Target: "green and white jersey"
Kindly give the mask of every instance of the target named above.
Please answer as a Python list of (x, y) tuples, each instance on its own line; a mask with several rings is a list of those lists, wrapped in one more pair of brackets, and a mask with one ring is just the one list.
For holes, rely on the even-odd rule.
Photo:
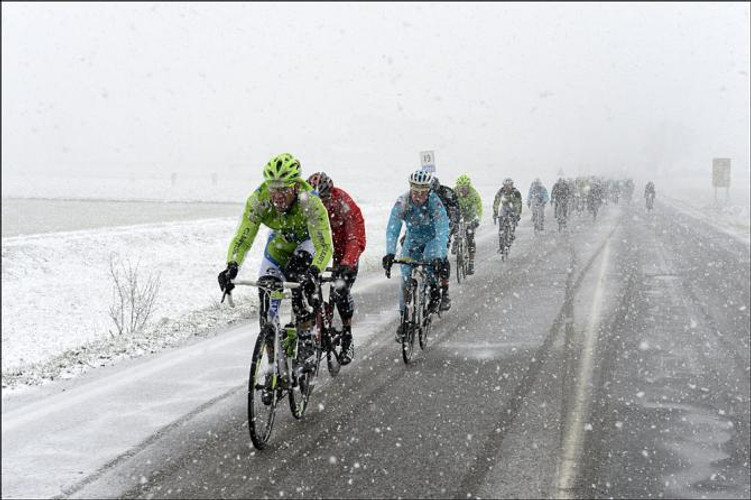
[(470, 185), (468, 188), (468, 192), (466, 196), (462, 196), (457, 185), (454, 189), (456, 193), (460, 213), (462, 218), (466, 221), (480, 220), (482, 215), (482, 204), (480, 196), (474, 187)]
[(312, 265), (324, 270), (332, 258), (333, 248), (328, 213), (322, 202), (309, 183), (302, 179), (297, 181), (299, 191), (296, 199), (288, 211), (280, 212), (273, 207), (265, 181), (247, 199), (242, 217), (235, 236), (230, 245), (227, 255), (227, 262), (234, 261), (241, 265), (257, 234), (262, 223), (274, 231), (274, 236), (266, 245), (266, 255), (283, 268), (297, 245), (310, 238), (315, 248)]

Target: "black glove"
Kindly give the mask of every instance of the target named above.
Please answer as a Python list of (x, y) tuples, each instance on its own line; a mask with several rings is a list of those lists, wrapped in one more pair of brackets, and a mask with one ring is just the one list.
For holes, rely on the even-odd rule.
[(221, 291), (231, 292), (235, 285), (231, 283), (231, 280), (235, 279), (238, 273), (238, 265), (235, 261), (227, 263), (227, 267), (224, 271), (220, 272), (218, 276), (218, 280)]
[(334, 276), (338, 279), (342, 279), (347, 283), (351, 282), (354, 278), (356, 274), (356, 270), (352, 267), (340, 264), (335, 267), (334, 272)]
[(444, 264), (444, 259), (440, 258), (435, 258), (430, 261), (431, 265), (436, 273), (439, 273), (442, 268)]
[(385, 255), (382, 260), (382, 265), (386, 273), (386, 277), (390, 279), (391, 268), (393, 264), (393, 262), (395, 258), (395, 254), (390, 253), (390, 254)]

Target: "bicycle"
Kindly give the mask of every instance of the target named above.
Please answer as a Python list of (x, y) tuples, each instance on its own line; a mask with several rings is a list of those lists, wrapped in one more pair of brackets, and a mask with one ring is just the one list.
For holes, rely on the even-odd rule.
[(411, 361), (414, 353), (414, 346), (415, 334), (418, 333), (419, 345), (422, 350), (426, 349), (432, 329), (432, 316), (437, 313), (440, 317), (440, 311), (430, 311), (428, 295), (431, 282), (435, 280), (435, 273), (430, 273), (428, 269), (432, 264), (426, 262), (413, 260), (408, 258), (394, 259), (394, 264), (406, 264), (412, 268), (408, 287), (405, 293), (405, 307), (401, 322), (402, 340), (401, 345), (403, 362), (408, 365)]
[[(288, 395), (291, 413), (297, 419), (301, 419), (307, 409), (318, 371), (318, 363), (314, 364), (309, 370), (305, 370), (305, 360), (299, 358), (299, 338), (293, 313), (292, 321), (282, 328), (280, 320), (280, 310), (282, 301), (291, 297), (289, 290), (301, 287), (299, 283), (278, 281), (273, 279), (261, 279), (257, 281), (231, 281), (230, 285), (245, 285), (260, 288), (268, 298), (269, 304), (266, 318), (256, 340), (250, 368), (248, 388), (248, 425), (251, 440), (256, 449), (262, 450), (267, 446), (273, 427), (278, 402)], [(231, 292), (233, 286), (226, 289), (221, 301), (228, 297), (230, 306), (234, 307)], [(314, 346), (320, 343), (313, 338)], [(316, 358), (320, 361), (320, 350)]]
[(454, 242), (453, 253), (456, 253), (456, 273), (457, 283), (461, 283), (461, 279), (466, 279), (467, 275), (467, 270), (469, 259), (469, 248), (467, 238), (467, 230), (466, 221), (462, 218), (458, 225)]
[(506, 202), (502, 197), (498, 216), (494, 217), (494, 222), (497, 220), (498, 225), (499, 245), (498, 251), (501, 255), (502, 261), (507, 260), (511, 245), (514, 239), (514, 233), (516, 222), (516, 213), (510, 202)]

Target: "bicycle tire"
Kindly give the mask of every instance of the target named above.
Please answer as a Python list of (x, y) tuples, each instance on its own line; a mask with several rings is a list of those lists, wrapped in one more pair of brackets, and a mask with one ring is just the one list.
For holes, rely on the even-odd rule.
[(425, 350), (427, 347), (432, 327), (432, 317), (428, 314), (426, 318), (423, 320), (423, 324), (420, 329), (419, 340), (419, 345), (421, 350)]
[[(322, 353), (319, 342), (315, 349), (316, 361), (312, 370), (306, 373), (302, 373), (293, 384), (289, 391), (289, 403), (291, 412), (294, 418), (301, 419), (304, 415), (309, 405), (312, 392), (315, 385), (316, 379), (320, 365)], [(293, 370), (297, 370), (298, 365), (296, 360), (293, 364)]]
[(463, 247), (462, 254), (463, 252), (462, 265), (462, 275), (464, 280), (466, 281), (468, 273), (467, 271), (469, 264), (468, 246), (466, 242)]
[(265, 405), (262, 400), (262, 394), (265, 382), (265, 375), (271, 368), (265, 353), (266, 341), (266, 334), (262, 329), (256, 341), (249, 374), (248, 399), (248, 425), (250, 437), (254, 447), (261, 450), (267, 446), (273, 427), (276, 407), (278, 399), (277, 386), (280, 381), (277, 373), (273, 375), (271, 404)]
[(457, 283), (461, 283), (462, 266), (463, 256), (462, 251), (462, 247), (461, 243), (457, 245), (456, 264), (456, 273)]
[[(403, 315), (402, 322), (402, 330), (403, 334), (402, 339), (402, 356), (405, 364), (409, 364), (414, 354), (414, 341), (415, 327), (414, 316), (417, 310), (416, 305), (417, 298), (415, 289), (412, 294), (413, 307), (411, 308), (412, 312), (409, 318), (407, 314)], [(410, 311), (410, 308), (405, 309)]]

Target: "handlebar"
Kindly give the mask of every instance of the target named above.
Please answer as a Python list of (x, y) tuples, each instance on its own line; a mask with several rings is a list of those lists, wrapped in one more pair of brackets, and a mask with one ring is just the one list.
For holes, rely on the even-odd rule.
[(260, 288), (269, 289), (279, 288), (286, 289), (295, 289), (301, 286), (298, 282), (272, 282), (261, 280), (238, 280), (236, 281), (231, 281), (231, 283), (237, 285), (241, 285), (252, 286)]
[(411, 259), (397, 258), (393, 260), (394, 265), (395, 264), (404, 264), (409, 265), (414, 267), (421, 266), (428, 266), (432, 265), (430, 262), (413, 260)]
[[(227, 298), (231, 307), (235, 307), (231, 292), (235, 285), (251, 286), (263, 289), (268, 291), (281, 290), (288, 290), (300, 288), (301, 284), (297, 282), (289, 282), (285, 281), (281, 282), (274, 280), (243, 280), (229, 281), (228, 286), (225, 290), (222, 297), (221, 304)], [(331, 274), (325, 276), (322, 274), (319, 278), (319, 283), (335, 282), (337, 279)], [(327, 267), (322, 273), (333, 273), (335, 268)]]

